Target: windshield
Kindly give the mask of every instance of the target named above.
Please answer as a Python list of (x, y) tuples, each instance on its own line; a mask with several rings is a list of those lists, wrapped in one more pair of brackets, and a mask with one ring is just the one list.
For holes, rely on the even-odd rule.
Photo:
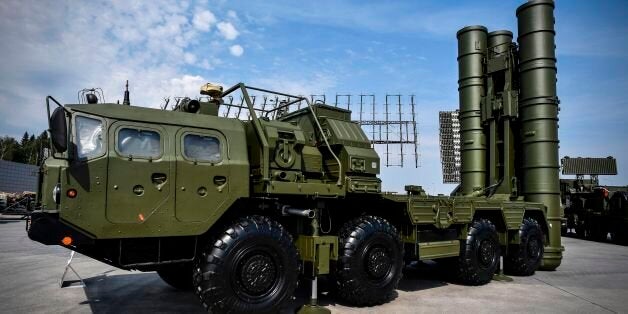
[(76, 121), (77, 154), (79, 159), (87, 159), (101, 155), (103, 151), (102, 121), (100, 120), (81, 116), (77, 116), (75, 121)]

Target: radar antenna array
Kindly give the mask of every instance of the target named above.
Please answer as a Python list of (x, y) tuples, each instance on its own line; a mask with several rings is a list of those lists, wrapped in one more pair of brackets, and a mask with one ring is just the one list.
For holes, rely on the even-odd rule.
[[(408, 155), (414, 162), (414, 166), (419, 168), (419, 134), (415, 99), (415, 95), (387, 94), (384, 98), (384, 102), (378, 104), (374, 94), (336, 94), (333, 98), (323, 94), (313, 94), (308, 97), (313, 104), (326, 104), (352, 111), (352, 120), (362, 127), (374, 147), (383, 158), (382, 163), (387, 167), (405, 167), (408, 163)], [(258, 95), (249, 95), (259, 118), (276, 119), (287, 113), (300, 109), (307, 105), (305, 101), (299, 101), (288, 96), (271, 94), (262, 94)], [(250, 113), (242, 95), (229, 95), (223, 99), (224, 104), (220, 106), (218, 115), (222, 117), (236, 118), (242, 120), (251, 120)], [(200, 97), (198, 101), (207, 101), (206, 97)], [(326, 103), (331, 99), (335, 100), (333, 104)]]
[(443, 179), (443, 183), (460, 183), (461, 151), (460, 153), (461, 141), (459, 115), (459, 111), (439, 111), (439, 139), (441, 159)]
[(355, 97), (350, 94), (336, 94), (334, 106), (352, 110), (352, 118), (354, 122), (360, 124), (378, 152), (385, 157), (384, 163), (386, 167), (404, 167), (407, 155), (412, 155), (416, 169), (419, 165), (419, 142), (418, 123), (416, 117), (415, 95), (385, 94), (384, 104), (377, 104), (375, 94), (360, 94)]

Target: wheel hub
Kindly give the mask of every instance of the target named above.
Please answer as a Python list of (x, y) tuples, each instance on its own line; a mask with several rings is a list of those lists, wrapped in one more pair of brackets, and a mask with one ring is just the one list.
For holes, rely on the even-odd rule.
[(384, 277), (389, 271), (392, 266), (391, 260), (384, 248), (374, 248), (368, 253), (367, 258), (367, 271), (372, 277), (379, 278)]
[(277, 272), (274, 264), (272, 260), (268, 255), (258, 254), (250, 257), (241, 263), (239, 281), (245, 291), (253, 295), (260, 295), (268, 291), (272, 286), (275, 281)]
[(495, 252), (495, 247), (492, 241), (488, 240), (484, 240), (480, 243), (479, 256), (479, 260), (482, 266), (485, 267), (490, 267), (492, 264), (494, 260)]

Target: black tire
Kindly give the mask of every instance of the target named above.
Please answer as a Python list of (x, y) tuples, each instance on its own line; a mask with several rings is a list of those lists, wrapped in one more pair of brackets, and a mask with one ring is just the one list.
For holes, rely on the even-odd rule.
[(608, 238), (608, 232), (603, 224), (603, 223), (600, 218), (596, 218), (598, 219), (591, 219), (590, 236), (591, 239), (595, 241), (602, 242), (606, 241)]
[(171, 286), (177, 289), (182, 290), (192, 290), (193, 286), (193, 263), (178, 263), (176, 264), (169, 264), (160, 266), (157, 270), (157, 274), (161, 277), (162, 280)]
[(211, 313), (276, 313), (292, 297), (297, 284), (298, 268), (297, 252), (291, 235), (278, 223), (266, 217), (260, 216), (249, 216), (238, 220), (221, 234), (203, 251), (194, 268), (194, 281), (195, 291), (205, 309)]
[(578, 214), (576, 214), (574, 215), (575, 227), (575, 233), (577, 238), (585, 239), (586, 238), (585, 225), (581, 218)]
[(622, 245), (628, 245), (628, 223), (624, 223), (618, 222), (620, 223), (616, 223), (614, 230), (611, 234), (611, 238), (614, 243)]
[(532, 276), (541, 264), (544, 252), (544, 236), (543, 231), (539, 223), (535, 220), (531, 218), (525, 218), (522, 223), (519, 232), (520, 244), (511, 247), (508, 254), (505, 259), (504, 270), (508, 274), (520, 276)]
[(360, 306), (369, 306), (384, 303), (390, 299), (401, 278), (404, 260), (403, 245), (395, 228), (385, 219), (373, 216), (363, 216), (344, 224), (339, 233), (339, 258), (336, 269), (336, 291), (339, 297), (353, 305)]
[(482, 285), (491, 281), (499, 266), (499, 260), (501, 253), (501, 249), (496, 229), (493, 223), (486, 219), (478, 219), (473, 222), (469, 230), (466, 241), (461, 243), (461, 251), (457, 263), (456, 271), (457, 279), (461, 282), (468, 285)]

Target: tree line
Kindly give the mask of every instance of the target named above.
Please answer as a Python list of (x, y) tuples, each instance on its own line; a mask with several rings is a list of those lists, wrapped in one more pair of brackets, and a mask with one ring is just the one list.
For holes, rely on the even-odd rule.
[(37, 138), (34, 134), (24, 133), (20, 141), (19, 141), (12, 137), (6, 136), (0, 137), (0, 159), (10, 161), (28, 164), (39, 165), (43, 162), (49, 149), (48, 133), (44, 131)]

